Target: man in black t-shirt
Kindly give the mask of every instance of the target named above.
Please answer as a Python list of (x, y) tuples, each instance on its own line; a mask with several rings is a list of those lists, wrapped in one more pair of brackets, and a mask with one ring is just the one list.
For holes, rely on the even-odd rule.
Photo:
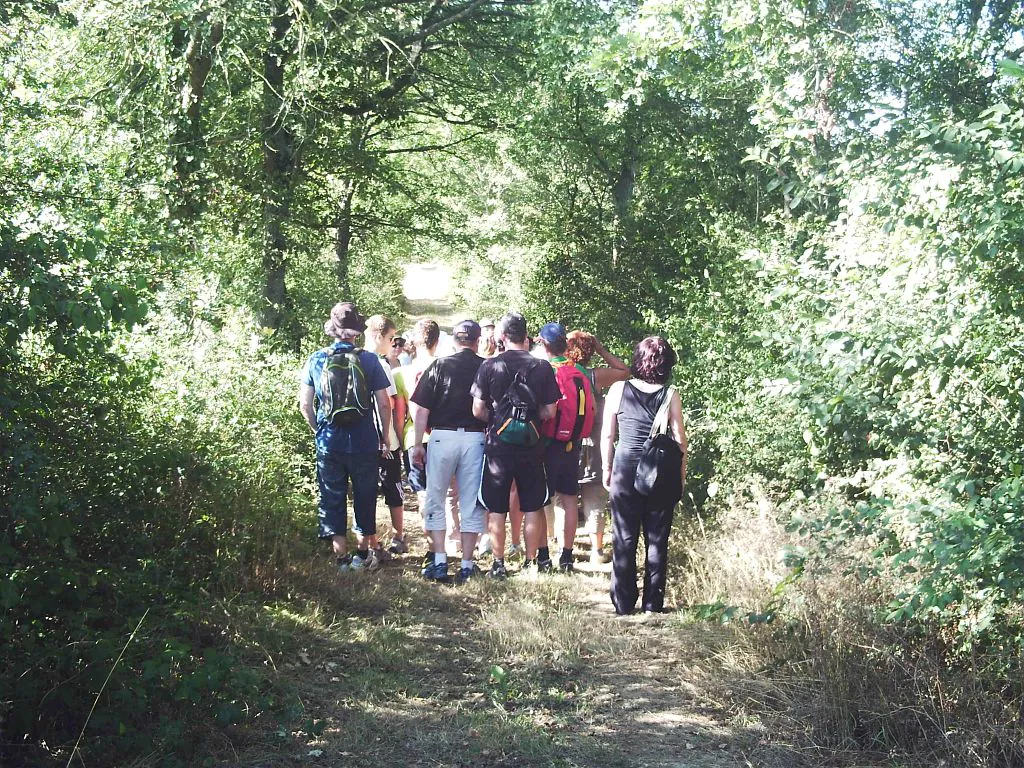
[[(515, 481), (526, 522), (527, 559), (536, 558), (538, 571), (550, 571), (552, 566), (546, 542), (547, 536), (543, 508), (549, 498), (541, 445), (525, 446), (509, 444), (498, 439), (493, 413), (519, 371), (537, 403), (537, 422), (552, 418), (561, 393), (550, 364), (530, 355), (525, 317), (517, 313), (507, 313), (498, 323), (497, 332), (507, 351), (482, 362), (472, 388), (473, 412), (477, 417), (488, 421), (483, 475), (480, 497), (489, 512), (488, 525), (494, 553), (501, 556), (505, 547), (505, 518), (508, 513), (511, 486)], [(506, 575), (503, 559), (496, 558), (491, 570), (492, 577), (501, 578)]]
[[(446, 494), (453, 478), (458, 480), (462, 558), (459, 580), (463, 582), (479, 572), (472, 560), (478, 537), (484, 527), (484, 508), (478, 503), (477, 492), (480, 487), (483, 462), (485, 421), (474, 416), (471, 388), (483, 360), (477, 354), (481, 332), (480, 326), (471, 319), (457, 323), (453, 329), (453, 340), (457, 350), (453, 355), (436, 359), (422, 375), (410, 399), (417, 407), (414, 418), (415, 438), (410, 460), (417, 466), (426, 466), (426, 496), (422, 512), (424, 529), (429, 539), (433, 561), (424, 568), (423, 576), (430, 580), (447, 581), (448, 567), (445, 545), (446, 520), (445, 507)], [(422, 439), (429, 429), (430, 435), (427, 450)]]

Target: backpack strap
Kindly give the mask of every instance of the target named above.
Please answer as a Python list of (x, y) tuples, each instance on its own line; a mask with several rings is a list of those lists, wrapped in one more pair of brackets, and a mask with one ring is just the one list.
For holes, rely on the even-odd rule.
[(668, 432), (668, 419), (669, 409), (672, 397), (675, 391), (675, 387), (669, 386), (663, 388), (661, 400), (652, 425), (649, 437), (652, 438), (658, 434), (662, 434)]
[(573, 381), (576, 387), (577, 393), (577, 407), (573, 429), (570, 440), (567, 446), (567, 451), (579, 441), (584, 425), (586, 417), (587, 395), (587, 388), (581, 376), (574, 376)]

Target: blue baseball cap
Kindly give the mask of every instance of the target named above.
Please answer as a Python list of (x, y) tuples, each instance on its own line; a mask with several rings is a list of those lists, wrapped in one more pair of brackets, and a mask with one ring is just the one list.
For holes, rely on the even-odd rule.
[(565, 328), (562, 324), (555, 322), (546, 323), (540, 330), (538, 337), (548, 344), (566, 340), (567, 333)]

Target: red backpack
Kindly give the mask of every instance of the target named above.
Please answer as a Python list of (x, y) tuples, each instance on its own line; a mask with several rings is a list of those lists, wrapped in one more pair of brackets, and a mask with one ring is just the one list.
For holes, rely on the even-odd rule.
[(540, 429), (544, 436), (558, 441), (567, 443), (566, 450), (571, 450), (580, 439), (590, 437), (593, 428), (595, 415), (595, 399), (589, 377), (573, 364), (568, 362), (552, 363), (562, 398), (556, 403), (556, 413), (553, 419), (543, 422)]

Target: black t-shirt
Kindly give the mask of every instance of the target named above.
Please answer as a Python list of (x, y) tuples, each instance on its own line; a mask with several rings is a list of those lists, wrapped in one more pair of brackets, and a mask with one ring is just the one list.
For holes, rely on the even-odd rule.
[(437, 359), (429, 366), (421, 377), (409, 400), (431, 411), (427, 424), (431, 428), (440, 426), (451, 428), (465, 427), (480, 428), (484, 424), (473, 416), (471, 388), (479, 368), (484, 361), (471, 350), (463, 348), (453, 355)]
[[(493, 410), (506, 391), (518, 371), (523, 370), (527, 384), (537, 400), (538, 407), (558, 402), (561, 396), (551, 363), (534, 357), (528, 352), (521, 350), (509, 350), (499, 355), (483, 361), (472, 387), (472, 396), (488, 403)], [(487, 429), (487, 446), (490, 453), (524, 453), (535, 449), (509, 445), (497, 440), (494, 430), (493, 418)]]

